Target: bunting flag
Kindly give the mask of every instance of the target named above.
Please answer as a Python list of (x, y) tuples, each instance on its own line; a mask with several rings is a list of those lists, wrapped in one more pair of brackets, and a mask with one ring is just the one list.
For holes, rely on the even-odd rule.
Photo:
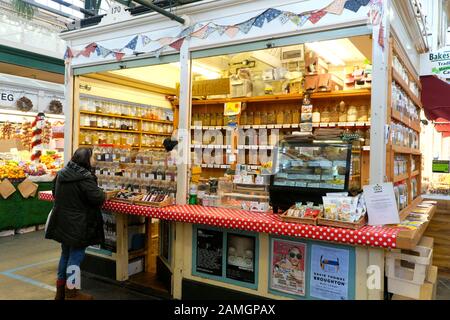
[(321, 20), (327, 13), (326, 11), (322, 10), (321, 11), (315, 12), (310, 15), (309, 20), (314, 24), (315, 24)]
[(215, 25), (217, 31), (220, 36), (222, 36), (226, 31), (228, 27), (228, 26), (219, 25)]
[(175, 40), (175, 38), (169, 37), (166, 37), (162, 38), (158, 40), (157, 40), (161, 46), (165, 46), (171, 43)]
[(179, 51), (180, 51), (182, 45), (183, 45), (185, 38), (182, 38), (170, 44), (170, 48), (171, 47), (176, 50)]
[(385, 46), (385, 29), (383, 23), (381, 23), (379, 30), (378, 43), (383, 50), (384, 50)]
[(160, 48), (156, 50), (155, 50), (153, 55), (154, 55), (158, 60), (160, 56), (165, 49), (167, 47), (162, 47)]
[(335, 0), (328, 6), (323, 10), (326, 11), (326, 12), (337, 15), (341, 15), (343, 13), (345, 2), (346, 4), (346, 0)]
[(282, 13), (283, 12), (277, 9), (271, 8), (267, 10), (265, 14), (265, 17), (268, 23), (269, 23), (279, 17)]
[(285, 24), (290, 20), (289, 17), (288, 12), (284, 12), (280, 15), (280, 19), (279, 17), (281, 23), (284, 24)]
[(237, 25), (236, 25), (243, 34), (248, 34), (252, 27), (256, 19), (256, 17)]
[(151, 42), (152, 42), (151, 38), (145, 35), (142, 35), (141, 38), (142, 46), (145, 46)]
[(264, 24), (266, 19), (265, 15), (267, 11), (266, 9), (266, 11), (262, 13), (262, 14), (257, 17), (256, 18), (253, 24), (253, 26), (255, 26), (261, 28), (262, 28)]
[(219, 36), (227, 35), (228, 37), (233, 38), (240, 32), (247, 35), (253, 27), (262, 28), (267, 24), (277, 19), (284, 25), (289, 21), (295, 24), (297, 28), (302, 27), (308, 20), (313, 24), (318, 23), (327, 13), (341, 15), (345, 8), (356, 13), (363, 6), (371, 5), (368, 15), (369, 23), (380, 28), (378, 43), (384, 48), (385, 41), (384, 28), (381, 24), (383, 13), (383, 0), (334, 0), (327, 6), (320, 10), (304, 12), (299, 14), (287, 11), (283, 11), (274, 8), (270, 8), (250, 19), (240, 23), (232, 25), (218, 25), (212, 22), (205, 24), (197, 24), (183, 29), (177, 37), (163, 37), (157, 40), (153, 40), (149, 37), (145, 35), (141, 35), (142, 46), (144, 47), (153, 42), (157, 42), (161, 47), (151, 51), (135, 52), (140, 35), (134, 36), (127, 44), (124, 48), (111, 50), (93, 43), (91, 43), (81, 50), (76, 50), (68, 47), (65, 52), (64, 59), (68, 61), (81, 55), (88, 58), (94, 51), (99, 56), (105, 58), (111, 53), (117, 60), (121, 60), (126, 55), (122, 51), (126, 48), (132, 50), (134, 54), (138, 54), (147, 53), (158, 56), (169, 46), (179, 51), (185, 40), (191, 37), (199, 39), (206, 39), (213, 33), (217, 31)]
[(138, 36), (136, 36), (123, 48), (127, 48), (130, 49), (134, 51), (136, 48), (137, 42), (138, 40)]
[(347, 1), (343, 7), (354, 12), (358, 12), (361, 7), (366, 5), (369, 4), (370, 0), (347, 0)]
[(230, 38), (234, 38), (238, 33), (239, 32), (239, 28), (235, 26), (230, 26), (230, 28), (229, 26), (225, 32)]
[(67, 47), (64, 57), (64, 60), (68, 59), (72, 59), (74, 56), (71, 48), (69, 47)]

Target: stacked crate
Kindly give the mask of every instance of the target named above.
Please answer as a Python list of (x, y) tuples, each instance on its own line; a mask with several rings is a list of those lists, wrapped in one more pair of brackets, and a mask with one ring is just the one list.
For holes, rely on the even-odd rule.
[(433, 238), (423, 237), (419, 244), (413, 250), (393, 250), (386, 254), (386, 273), (388, 284), (388, 292), (393, 293), (393, 300), (415, 299), (416, 300), (434, 300), (436, 296), (437, 278), (437, 267), (432, 265), (433, 253)]

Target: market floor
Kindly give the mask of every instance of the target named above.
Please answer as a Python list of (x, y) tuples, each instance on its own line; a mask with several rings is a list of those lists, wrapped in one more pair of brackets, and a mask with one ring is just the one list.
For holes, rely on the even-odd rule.
[[(60, 247), (58, 243), (44, 239), (44, 235), (42, 231), (8, 237), (0, 238), (0, 300), (53, 300), (55, 293), (55, 277), (60, 251)], [(98, 278), (90, 275), (82, 274), (82, 287), (85, 292), (91, 294), (98, 300), (154, 300), (154, 297), (146, 295)]]
[[(0, 300), (53, 300), (55, 291), (55, 277), (60, 250), (59, 244), (53, 241), (45, 240), (43, 232), (42, 231), (8, 237), (0, 238)], [(140, 293), (110, 281), (106, 281), (83, 273), (82, 282), (83, 291), (93, 295), (98, 300), (153, 300), (157, 298)], [(439, 277), (439, 284), (437, 290), (437, 298), (443, 300), (450, 300), (450, 278), (443, 277)]]

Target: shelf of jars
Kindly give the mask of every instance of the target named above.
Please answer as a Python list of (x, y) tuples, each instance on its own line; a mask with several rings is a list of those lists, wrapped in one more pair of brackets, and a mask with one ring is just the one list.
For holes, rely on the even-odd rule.
[(170, 124), (174, 123), (172, 121), (164, 120), (149, 119), (145, 118), (130, 116), (126, 116), (111, 114), (101, 113), (86, 111), (80, 110), (80, 114), (90, 115), (100, 117), (108, 117), (125, 119), (141, 121), (158, 123), (163, 124)]
[[(219, 99), (197, 100), (193, 100), (192, 103), (193, 106), (197, 106), (215, 104), (222, 104), (230, 102), (245, 102), (249, 103), (256, 102), (289, 101), (296, 100), (300, 102), (303, 99), (304, 95), (303, 93), (299, 94), (293, 94), (271, 95), (264, 96), (246, 97), (233, 98)], [(349, 90), (326, 92), (316, 92), (311, 94), (310, 98), (314, 100), (315, 99), (331, 99), (354, 98), (354, 97), (361, 98), (370, 98), (371, 94), (371, 89), (355, 89), (353, 90)], [(174, 100), (172, 105), (179, 105), (179, 100)]]

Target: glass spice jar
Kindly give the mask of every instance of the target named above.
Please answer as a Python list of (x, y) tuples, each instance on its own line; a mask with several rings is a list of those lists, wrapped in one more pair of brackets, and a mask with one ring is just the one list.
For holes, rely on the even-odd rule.
[(341, 101), (339, 105), (339, 122), (347, 122), (347, 113), (346, 106), (345, 102)]
[(347, 111), (347, 121), (350, 122), (356, 122), (358, 118), (358, 111), (356, 107), (356, 106), (353, 105), (349, 107)]
[(254, 114), (255, 113), (251, 112), (247, 114), (247, 125), (254, 125)]
[(216, 126), (217, 124), (216, 118), (216, 114), (215, 113), (211, 113), (213, 114), (210, 114), (210, 126)]
[(261, 125), (261, 114), (258, 110), (258, 112), (255, 112), (254, 117), (254, 125)]
[(261, 125), (267, 125), (268, 123), (268, 116), (267, 112), (261, 112)]
[(276, 116), (275, 111), (271, 111), (268, 115), (268, 124), (272, 124), (270, 125), (276, 124)]
[(247, 112), (245, 111), (241, 113), (240, 120), (240, 125), (247, 125), (248, 119)]
[(329, 122), (333, 122), (334, 123), (339, 121), (339, 107), (338, 105), (334, 105), (330, 107), (330, 118)]
[(358, 111), (358, 121), (363, 122), (369, 121), (368, 120), (368, 110), (367, 106), (361, 106)]
[(225, 125), (223, 123), (223, 115), (220, 113), (216, 113), (216, 120), (217, 126), (221, 126)]
[(321, 121), (321, 115), (320, 110), (317, 106), (316, 108), (313, 108), (312, 122), (315, 123), (320, 123)]
[(292, 124), (299, 124), (300, 122), (300, 111), (298, 109), (294, 109), (296, 110), (293, 110), (292, 115)]
[(203, 126), (210, 126), (210, 114), (204, 114), (203, 121)]
[(283, 124), (284, 119), (284, 115), (282, 110), (278, 110), (276, 114), (276, 124)]
[(321, 115), (321, 117), (320, 122), (327, 123), (331, 122), (330, 121), (330, 109), (327, 105), (322, 112)]
[(292, 115), (290, 110), (286, 110), (284, 113), (284, 124), (291, 124), (292, 120)]

